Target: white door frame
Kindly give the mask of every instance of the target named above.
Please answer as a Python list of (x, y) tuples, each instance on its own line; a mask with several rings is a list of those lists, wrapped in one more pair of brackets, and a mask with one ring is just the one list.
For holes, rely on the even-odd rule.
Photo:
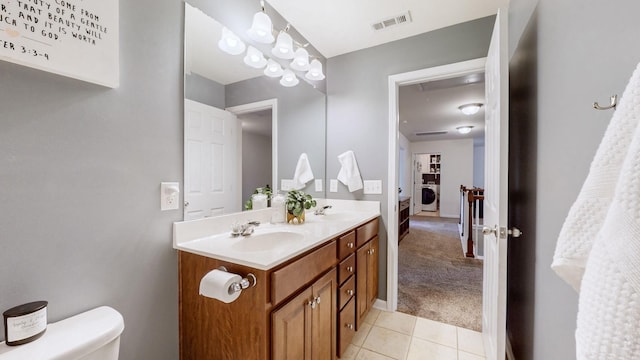
[(389, 168), (395, 170), (388, 173), (387, 207), (387, 221), (388, 225), (387, 232), (387, 310), (392, 311), (397, 310), (398, 283), (398, 196), (397, 185), (398, 171), (397, 167), (398, 161), (399, 124), (398, 97), (398, 90), (400, 85), (409, 85), (427, 81), (432, 81), (452, 78), (485, 71), (486, 57), (434, 67), (389, 76), (388, 80), (389, 92), (389, 146), (388, 150)]
[[(275, 191), (279, 189), (278, 182), (278, 133), (278, 123), (277, 98), (276, 98), (240, 105), (226, 108), (226, 110), (236, 115), (238, 115), (270, 109), (272, 110), (272, 179), (272, 184), (271, 188)], [(239, 167), (238, 179), (242, 179), (242, 144), (239, 140)]]

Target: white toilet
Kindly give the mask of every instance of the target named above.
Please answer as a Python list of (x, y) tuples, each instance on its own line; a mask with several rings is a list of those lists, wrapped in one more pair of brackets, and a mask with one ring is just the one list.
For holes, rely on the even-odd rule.
[(43, 336), (30, 343), (17, 346), (7, 346), (4, 342), (0, 343), (0, 360), (118, 360), (120, 336), (124, 328), (124, 323), (122, 315), (111, 307), (102, 306), (57, 322), (48, 324), (47, 329)]

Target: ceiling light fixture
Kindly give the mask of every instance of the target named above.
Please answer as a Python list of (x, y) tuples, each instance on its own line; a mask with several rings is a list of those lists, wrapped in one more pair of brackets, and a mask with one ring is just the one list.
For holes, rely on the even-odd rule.
[(289, 60), (294, 58), (293, 44), (293, 40), (291, 36), (286, 32), (289, 26), (279, 34), (277, 38), (276, 43), (272, 50), (272, 55), (273, 55), (281, 59)]
[(264, 68), (267, 63), (267, 61), (264, 56), (259, 50), (252, 46), (248, 46), (246, 55), (243, 60), (245, 64), (256, 69), (260, 69)]
[(303, 48), (298, 48), (295, 53), (294, 58), (290, 66), (293, 69), (299, 71), (306, 71), (310, 69), (309, 59), (309, 55), (307, 51)]
[(274, 59), (269, 59), (267, 62), (266, 68), (264, 70), (264, 74), (269, 77), (279, 77), (283, 75), (283, 70), (280, 64), (273, 60)]
[(290, 69), (286, 69), (285, 71), (284, 69), (283, 75), (280, 81), (281, 86), (290, 87), (296, 86), (299, 82), (299, 81), (296, 75)]
[(311, 61), (309, 71), (305, 74), (305, 78), (309, 79), (310, 80), (323, 80), (325, 77), (322, 70), (322, 64), (319, 60), (315, 59)]
[(456, 130), (461, 134), (466, 134), (470, 133), (473, 127), (474, 126), (461, 126), (456, 128)]
[(264, 44), (270, 44), (274, 41), (272, 20), (269, 17), (265, 12), (264, 1), (261, 1), (262, 11), (255, 14), (253, 20), (251, 28), (247, 30), (247, 34), (251, 40)]
[(229, 54), (234, 55), (238, 55), (245, 51), (246, 46), (242, 40), (236, 35), (231, 31), (223, 26), (221, 38), (218, 43), (218, 47), (223, 51)]
[[(254, 14), (251, 28), (247, 29), (243, 39), (247, 40), (247, 45), (240, 37), (224, 26), (222, 30), (222, 35), (217, 46), (223, 51), (232, 55), (239, 55), (246, 51), (243, 61), (247, 66), (258, 69), (264, 68), (263, 72), (266, 76), (275, 78), (282, 77), (280, 82), (283, 86), (290, 87), (298, 84), (303, 75), (305, 79), (312, 81), (324, 80), (323, 65), (319, 59), (311, 56), (306, 48), (309, 44), (295, 41), (289, 33), (290, 23), (281, 31), (276, 30), (278, 34), (270, 55), (259, 50), (262, 44), (270, 44), (274, 42), (274, 30), (273, 23), (265, 11), (265, 0), (260, 0), (261, 10)], [(309, 82), (315, 89), (316, 84)], [(294, 44), (297, 48), (294, 53)], [(283, 60), (292, 60), (291, 62)]]
[(468, 103), (470, 104), (465, 104), (458, 107), (458, 108), (463, 114), (468, 115), (472, 115), (478, 113), (478, 112), (483, 105), (482, 103)]

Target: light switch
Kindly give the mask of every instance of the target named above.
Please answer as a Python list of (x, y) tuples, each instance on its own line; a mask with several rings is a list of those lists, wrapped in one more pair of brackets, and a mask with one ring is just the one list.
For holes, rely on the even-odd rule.
[(318, 192), (322, 192), (323, 190), (323, 184), (322, 179), (316, 179), (315, 182), (315, 191)]
[(382, 194), (382, 181), (380, 180), (364, 180), (363, 183), (363, 190), (364, 194)]
[(330, 192), (337, 192), (338, 190), (338, 180), (336, 179), (331, 179), (330, 182)]
[(288, 191), (293, 189), (293, 180), (291, 179), (282, 179), (281, 182), (281, 187), (280, 189), (284, 191)]
[(161, 211), (179, 209), (179, 195), (180, 191), (178, 182), (161, 182), (161, 186), (160, 190), (161, 192), (160, 196), (161, 206)]

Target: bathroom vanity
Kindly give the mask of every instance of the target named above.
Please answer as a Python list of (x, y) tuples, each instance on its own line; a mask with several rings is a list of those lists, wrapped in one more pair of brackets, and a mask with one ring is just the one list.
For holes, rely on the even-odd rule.
[[(378, 254), (379, 202), (336, 200), (325, 200), (334, 207), (321, 216), (308, 213), (303, 225), (269, 224), (270, 209), (247, 212), (174, 224), (174, 247), (179, 251), (179, 334), (181, 359), (271, 359), (276, 360), (335, 359), (343, 353), (377, 297), (378, 285)], [(230, 272), (244, 276), (250, 273), (256, 277), (255, 286), (245, 289), (235, 301), (228, 303), (199, 295), (200, 280), (209, 272), (223, 266)], [(233, 238), (228, 234), (232, 223), (259, 220), (261, 224), (251, 236)]]

